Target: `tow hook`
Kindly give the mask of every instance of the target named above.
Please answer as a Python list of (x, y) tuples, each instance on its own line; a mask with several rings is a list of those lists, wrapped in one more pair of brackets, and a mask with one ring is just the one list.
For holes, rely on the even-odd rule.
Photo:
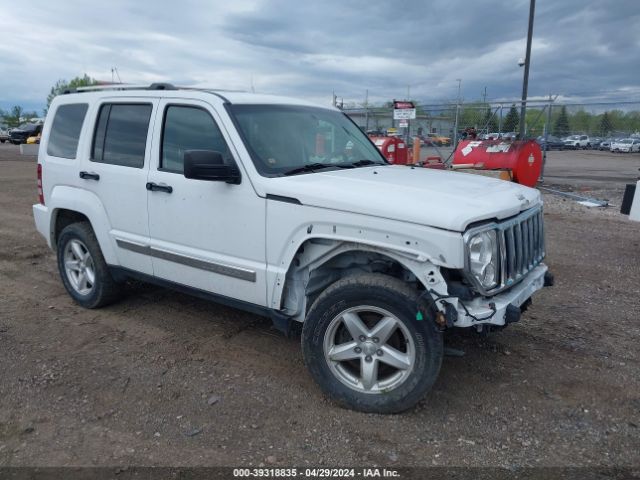
[(458, 314), (454, 306), (447, 302), (443, 302), (445, 308), (445, 312), (439, 311), (436, 313), (435, 320), (436, 324), (439, 326), (440, 330), (444, 330), (447, 328), (452, 328), (457, 320)]
[(548, 271), (544, 273), (544, 287), (549, 287), (554, 285), (554, 275)]
[(506, 309), (505, 316), (505, 325), (518, 322), (520, 320), (522, 311), (521, 308), (516, 306), (512, 304), (509, 304)]

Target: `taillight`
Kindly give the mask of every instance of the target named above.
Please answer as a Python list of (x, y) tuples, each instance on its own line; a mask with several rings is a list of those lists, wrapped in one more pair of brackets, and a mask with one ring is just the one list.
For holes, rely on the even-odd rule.
[(42, 164), (38, 163), (37, 166), (37, 187), (39, 203), (43, 205), (45, 204), (44, 193), (43, 195), (42, 174)]

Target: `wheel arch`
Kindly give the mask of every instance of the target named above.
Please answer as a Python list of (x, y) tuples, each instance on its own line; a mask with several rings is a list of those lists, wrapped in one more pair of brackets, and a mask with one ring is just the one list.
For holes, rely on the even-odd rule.
[(57, 186), (52, 191), (48, 204), (51, 209), (50, 232), (51, 245), (54, 250), (57, 246), (57, 239), (63, 228), (75, 222), (87, 222), (91, 227), (97, 239), (103, 255), (107, 263), (113, 265), (118, 265), (118, 260), (109, 236), (110, 224), (105, 209), (97, 196), (91, 192), (68, 186)]
[(322, 238), (311, 238), (306, 240), (299, 246), (287, 271), (281, 290), (274, 292), (274, 296), (279, 295), (274, 301), (285, 314), (298, 321), (303, 322), (308, 309), (315, 299), (327, 287), (347, 275), (358, 273), (382, 273), (399, 279), (409, 284), (414, 284), (417, 289), (432, 288), (445, 295), (447, 291), (446, 283), (440, 271), (440, 266), (423, 257), (419, 257), (408, 253), (356, 242)]

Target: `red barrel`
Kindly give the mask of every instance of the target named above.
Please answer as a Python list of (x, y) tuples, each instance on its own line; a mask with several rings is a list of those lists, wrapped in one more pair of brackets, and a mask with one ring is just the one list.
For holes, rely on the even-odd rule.
[(465, 140), (460, 142), (454, 154), (453, 165), (460, 167), (467, 164), (470, 168), (490, 170), (510, 170), (514, 181), (525, 186), (534, 187), (540, 176), (542, 165), (542, 152), (538, 144), (534, 140), (507, 142), (499, 140)]
[(370, 138), (386, 159), (393, 164), (407, 164), (408, 160), (407, 147), (403, 139), (398, 137), (388, 136), (381, 137), (373, 136)]

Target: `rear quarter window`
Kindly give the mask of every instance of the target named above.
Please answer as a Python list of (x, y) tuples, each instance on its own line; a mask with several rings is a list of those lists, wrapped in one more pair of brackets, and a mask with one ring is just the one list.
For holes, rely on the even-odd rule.
[(81, 130), (86, 114), (88, 108), (88, 104), (67, 104), (58, 107), (55, 114), (47, 146), (47, 154), (51, 156), (71, 159), (75, 159), (77, 155), (77, 149)]

